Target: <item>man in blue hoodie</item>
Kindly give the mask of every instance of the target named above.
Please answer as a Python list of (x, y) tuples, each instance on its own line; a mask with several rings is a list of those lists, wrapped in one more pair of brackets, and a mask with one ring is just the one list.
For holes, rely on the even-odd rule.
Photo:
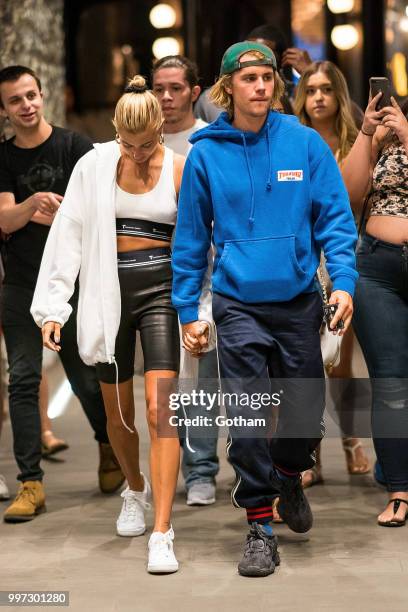
[[(357, 236), (347, 194), (335, 160), (329, 148), (315, 131), (300, 124), (297, 119), (272, 110), (282, 95), (283, 84), (277, 72), (273, 52), (262, 44), (245, 41), (231, 46), (223, 56), (219, 79), (212, 90), (212, 100), (226, 110), (217, 121), (192, 136), (193, 148), (185, 164), (173, 254), (173, 300), (183, 327), (183, 342), (186, 349), (199, 356), (207, 341), (205, 328), (198, 320), (198, 301), (207, 264), (207, 251), (212, 240), (216, 249), (213, 277), (213, 313), (217, 328), (219, 362), (223, 391), (264, 389), (264, 381), (275, 378), (324, 380), (319, 334), (322, 318), (322, 300), (316, 288), (315, 275), (323, 248), (333, 285), (330, 302), (338, 307), (331, 324), (333, 331), (341, 319), (344, 323), (343, 334), (350, 324), (353, 309), (352, 298), (357, 277), (354, 250)], [(292, 530), (306, 533), (312, 526), (312, 513), (302, 490), (300, 472), (314, 466), (314, 451), (321, 437), (324, 394), (320, 381), (312, 401), (306, 399), (307, 380), (298, 385), (288, 383), (290, 402), (282, 403), (278, 427), (281, 434), (271, 438), (268, 431), (232, 425), (227, 453), (238, 478), (232, 492), (233, 505), (245, 508), (250, 528), (243, 557), (238, 567), (239, 573), (246, 576), (265, 576), (272, 573), (279, 562), (276, 537), (272, 533), (272, 501), (279, 495), (278, 512)], [(235, 419), (244, 413), (237, 402), (227, 406), (228, 417)], [(291, 416), (290, 430), (284, 423)]]

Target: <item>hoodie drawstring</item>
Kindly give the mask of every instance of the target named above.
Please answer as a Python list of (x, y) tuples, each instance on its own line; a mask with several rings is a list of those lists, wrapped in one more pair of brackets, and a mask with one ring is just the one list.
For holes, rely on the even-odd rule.
[(267, 141), (268, 155), (269, 160), (268, 177), (266, 188), (269, 192), (271, 190), (272, 186), (272, 175), (271, 177), (272, 169), (272, 163), (271, 146), (269, 134), (269, 123), (267, 123), (266, 137)]
[(250, 225), (254, 225), (255, 202), (254, 180), (251, 167), (250, 165), (247, 147), (246, 141), (245, 134), (241, 134), (243, 142), (248, 172), (250, 178), (251, 190), (251, 206), (250, 210), (249, 221)]
[[(254, 179), (249, 159), (246, 138), (244, 133), (241, 134), (243, 143), (246, 161), (248, 172), (250, 178), (251, 190), (251, 206), (250, 210), (249, 221), (250, 225), (253, 225), (255, 220), (255, 198)], [(269, 133), (269, 123), (267, 123), (266, 128), (266, 136), (268, 152), (268, 173), (267, 177), (266, 190), (269, 191), (272, 189), (272, 160), (271, 143)]]

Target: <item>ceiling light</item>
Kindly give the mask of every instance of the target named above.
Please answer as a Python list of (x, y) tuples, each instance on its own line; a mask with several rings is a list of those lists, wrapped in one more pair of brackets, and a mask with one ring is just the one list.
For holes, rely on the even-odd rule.
[(399, 22), (399, 27), (402, 32), (408, 32), (408, 17), (403, 17)]
[(353, 10), (354, 6), (354, 0), (328, 0), (327, 4), (330, 11), (336, 14), (349, 12)]
[(177, 39), (173, 37), (162, 37), (155, 40), (152, 46), (152, 50), (154, 55), (156, 59), (160, 59), (168, 55), (178, 55), (180, 52), (180, 45)]
[(338, 49), (343, 50), (347, 50), (351, 49), (356, 46), (359, 40), (359, 34), (355, 26), (351, 25), (340, 25), (333, 28), (331, 34), (331, 40), (334, 46)]
[(149, 17), (151, 23), (155, 28), (159, 29), (166, 28), (170, 28), (174, 26), (176, 22), (176, 13), (173, 7), (169, 5), (164, 3), (160, 3), (155, 6), (150, 12)]

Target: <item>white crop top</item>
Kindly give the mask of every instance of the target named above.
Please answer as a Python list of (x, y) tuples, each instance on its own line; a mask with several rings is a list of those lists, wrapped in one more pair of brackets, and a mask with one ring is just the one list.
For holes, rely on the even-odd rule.
[(116, 234), (148, 238), (170, 242), (176, 221), (177, 211), (177, 199), (174, 181), (174, 172), (173, 165), (174, 155), (173, 151), (165, 147), (162, 169), (157, 183), (151, 191), (143, 194), (132, 194), (123, 190), (116, 184), (115, 200), (116, 216)]

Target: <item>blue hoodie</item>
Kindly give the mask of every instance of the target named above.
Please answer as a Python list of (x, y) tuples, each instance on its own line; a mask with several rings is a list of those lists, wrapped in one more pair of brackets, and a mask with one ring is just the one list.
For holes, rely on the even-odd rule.
[(183, 175), (172, 261), (173, 269), (173, 300), (182, 324), (197, 320), (199, 299), (204, 275), (207, 268), (207, 254), (212, 240), (216, 249), (212, 282), (213, 291), (246, 303), (286, 301), (315, 289), (314, 279), (323, 248), (334, 290), (343, 290), (353, 295), (357, 276), (354, 252), (357, 236), (348, 196), (335, 160), (329, 148), (316, 131), (300, 124), (297, 118), (270, 111), (260, 132), (243, 132), (232, 126), (227, 114), (223, 112), (215, 122), (193, 134), (190, 140), (194, 145), (187, 159)]

